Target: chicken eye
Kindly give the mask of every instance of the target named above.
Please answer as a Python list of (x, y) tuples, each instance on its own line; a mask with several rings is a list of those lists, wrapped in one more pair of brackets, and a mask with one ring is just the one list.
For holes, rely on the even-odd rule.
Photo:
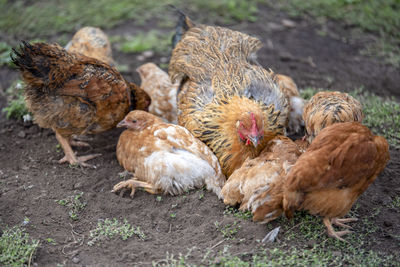
[(138, 121), (136, 120), (132, 120), (132, 123), (136, 123)]

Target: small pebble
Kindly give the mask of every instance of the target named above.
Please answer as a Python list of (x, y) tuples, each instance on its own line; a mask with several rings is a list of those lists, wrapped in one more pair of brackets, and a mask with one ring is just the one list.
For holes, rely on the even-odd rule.
[(26, 133), (25, 132), (21, 130), (17, 135), (17, 136), (21, 138), (25, 138), (26, 137)]
[(286, 19), (283, 19), (281, 22), (283, 26), (287, 27), (288, 28), (292, 28), (296, 27), (296, 23), (294, 21)]
[(146, 51), (145, 51), (141, 54), (146, 58), (148, 58), (154, 56), (154, 51), (150, 50)]
[(78, 257), (74, 257), (73, 259), (72, 257), (72, 262), (76, 264), (80, 262), (80, 259)]

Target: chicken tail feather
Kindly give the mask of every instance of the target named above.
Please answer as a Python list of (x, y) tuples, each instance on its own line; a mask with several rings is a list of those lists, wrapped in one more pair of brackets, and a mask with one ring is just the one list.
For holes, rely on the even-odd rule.
[(45, 93), (57, 87), (67, 79), (70, 74), (70, 69), (74, 62), (74, 58), (72, 55), (68, 54), (66, 50), (56, 44), (37, 43), (31, 44), (23, 40), (18, 48), (13, 48), (10, 57), (13, 63), (15, 64), (22, 74), (24, 80), (30, 88), (34, 88), (44, 93)]
[(179, 16), (178, 23), (177, 22), (175, 33), (172, 38), (172, 48), (175, 48), (176, 44), (182, 39), (182, 37), (187, 30), (195, 25), (186, 15), (186, 14), (179, 9), (173, 5), (168, 5), (173, 8), (177, 11), (177, 12)]

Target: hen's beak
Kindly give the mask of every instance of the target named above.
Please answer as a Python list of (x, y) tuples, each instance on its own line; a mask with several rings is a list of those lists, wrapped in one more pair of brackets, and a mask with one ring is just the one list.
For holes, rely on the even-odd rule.
[(260, 140), (260, 136), (248, 136), (248, 137), (252, 143), (254, 147), (258, 147), (256, 146), (258, 145)]
[(117, 127), (119, 128), (122, 127), (127, 127), (127, 123), (126, 123), (125, 119), (121, 121), (117, 124), (116, 128)]

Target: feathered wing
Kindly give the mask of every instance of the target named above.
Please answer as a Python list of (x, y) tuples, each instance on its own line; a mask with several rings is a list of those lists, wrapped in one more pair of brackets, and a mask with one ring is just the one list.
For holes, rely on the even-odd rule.
[(202, 25), (198, 25), (189, 29), (185, 34), (183, 39), (179, 41), (173, 51), (169, 67), (169, 72), (172, 82), (180, 81), (186, 76), (193, 80), (206, 80), (214, 76), (214, 69), (220, 67), (224, 67), (226, 63), (234, 60), (239, 63), (248, 61), (255, 57), (256, 51), (260, 49), (262, 45), (258, 39), (239, 32), (220, 27), (215, 27)]
[(240, 210), (250, 210), (253, 214), (253, 221), (260, 221), (265, 223), (280, 216), (282, 212), (283, 185), (286, 175), (300, 154), (296, 144), (287, 137), (279, 136), (271, 141), (258, 157), (251, 159), (247, 159), (240, 168), (231, 175), (223, 188), (222, 193), (224, 197), (224, 203), (231, 205), (241, 204)]
[(315, 138), (313, 142), (307, 150), (298, 160), (289, 173), (285, 182), (284, 205), (285, 212), (290, 216), (294, 210), (298, 209), (302, 204), (305, 195), (313, 192), (357, 187), (357, 192), (354, 192), (353, 201), (374, 181), (376, 177), (383, 169), (389, 158), (387, 141), (383, 138), (378, 136), (373, 136), (369, 129), (358, 123), (339, 123), (326, 128)]
[(165, 127), (165, 124), (159, 124), (159, 126), (155, 125), (155, 129), (154, 136), (159, 139), (164, 141), (169, 146), (171, 150), (178, 148), (189, 152), (208, 163), (215, 171), (215, 176), (206, 177), (205, 182), (208, 190), (210, 190), (217, 194), (220, 199), (221, 197), (221, 189), (225, 182), (225, 177), (222, 173), (218, 160), (209, 148), (205, 144), (193, 137), (191, 133), (186, 129), (180, 126), (171, 124), (169, 127)]

